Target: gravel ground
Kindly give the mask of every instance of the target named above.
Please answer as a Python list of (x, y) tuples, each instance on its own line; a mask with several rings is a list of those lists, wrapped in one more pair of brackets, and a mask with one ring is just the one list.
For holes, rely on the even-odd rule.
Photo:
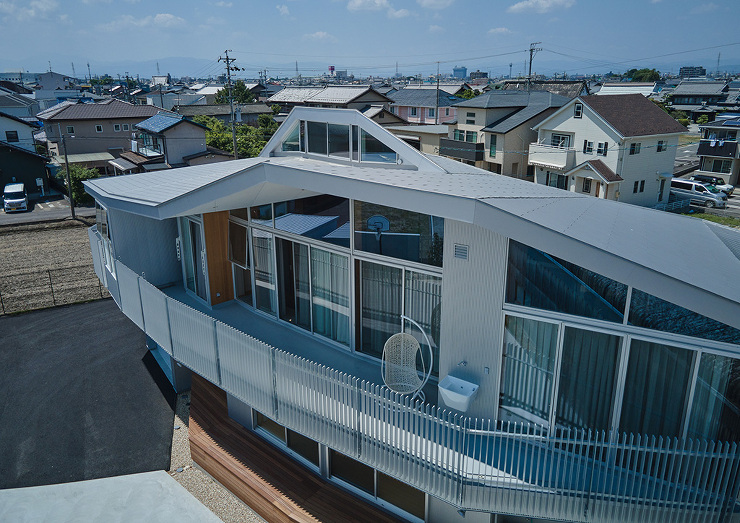
[(193, 466), (190, 452), (188, 424), (189, 416), (190, 393), (186, 392), (178, 395), (174, 424), (172, 447), (170, 475), (184, 487), (194, 496), (226, 523), (239, 523), (243, 522), (252, 523), (264, 523), (265, 520), (253, 511), (249, 507), (201, 470)]

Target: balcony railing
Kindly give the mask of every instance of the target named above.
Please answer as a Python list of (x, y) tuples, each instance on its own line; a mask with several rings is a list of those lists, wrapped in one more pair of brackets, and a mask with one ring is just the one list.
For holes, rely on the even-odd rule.
[(697, 156), (705, 156), (738, 159), (738, 142), (734, 141), (702, 139), (698, 145)]
[(468, 142), (443, 138), (440, 138), (440, 145), (439, 154), (445, 156), (471, 161), (481, 161), (484, 159), (485, 143)]
[(530, 144), (528, 160), (529, 164), (540, 166), (546, 168), (562, 170), (569, 170), (575, 166), (575, 149), (571, 148), (567, 148), (538, 143)]
[[(462, 509), (582, 522), (609, 521), (668, 521), (672, 522), (721, 521), (735, 509), (740, 463), (738, 444), (580, 430), (557, 430), (546, 436), (540, 426), (470, 418), (390, 392), (385, 388), (275, 348), (168, 296), (116, 260), (117, 279), (106, 278), (120, 310), (174, 358), (240, 400), (287, 427)], [(97, 273), (108, 270), (100, 259), (97, 234), (89, 234)]]

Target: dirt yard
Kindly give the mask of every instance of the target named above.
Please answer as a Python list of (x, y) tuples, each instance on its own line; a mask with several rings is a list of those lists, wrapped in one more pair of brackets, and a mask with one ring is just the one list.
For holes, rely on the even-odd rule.
[(94, 273), (87, 230), (89, 224), (68, 220), (60, 222), (0, 227), (0, 313), (10, 313), (99, 298), (107, 295), (106, 289), (101, 289)]

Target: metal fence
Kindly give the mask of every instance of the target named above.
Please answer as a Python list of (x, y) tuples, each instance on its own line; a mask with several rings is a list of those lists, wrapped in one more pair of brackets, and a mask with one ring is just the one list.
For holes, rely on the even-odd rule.
[(108, 283), (117, 288), (121, 310), (178, 360), (244, 402), (287, 427), (464, 510), (474, 510), (581, 522), (614, 521), (722, 522), (735, 507), (740, 459), (738, 444), (683, 439), (647, 437), (633, 434), (564, 430), (544, 436), (540, 426), (471, 418), (394, 393), (387, 389), (270, 346), (164, 294), (120, 262), (116, 261), (117, 279), (108, 278)]
[(67, 267), (14, 273), (0, 276), (0, 314), (7, 314), (93, 300), (111, 296), (106, 288), (102, 286), (94, 271), (92, 264), (85, 264)]

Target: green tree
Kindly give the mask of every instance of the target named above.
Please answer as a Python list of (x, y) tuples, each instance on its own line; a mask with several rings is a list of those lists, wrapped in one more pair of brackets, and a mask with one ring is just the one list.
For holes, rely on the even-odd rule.
[[(259, 115), (257, 127), (244, 124), (236, 124), (237, 151), (240, 158), (256, 157), (277, 129), (278, 125), (269, 114)], [(208, 127), (206, 134), (206, 142), (208, 146), (214, 147), (228, 152), (233, 153), (233, 141), (230, 127), (215, 118), (207, 116), (195, 116), (194, 121)]]
[[(232, 89), (233, 102), (238, 103), (253, 103), (255, 100), (254, 94), (247, 88), (243, 80), (237, 80)], [(224, 104), (229, 103), (228, 88), (223, 88), (216, 93), (215, 100), (215, 104)]]
[(660, 72), (654, 69), (645, 68), (641, 69), (631, 69), (626, 73), (626, 77), (630, 78), (631, 82), (652, 82), (660, 80)]
[(705, 114), (703, 115), (702, 115), (698, 118), (696, 123), (700, 125), (707, 124), (709, 121), (709, 119), (707, 115)]
[(273, 104), (271, 107), (272, 113), (273, 111), (273, 115), (275, 115), (279, 114), (281, 110), (281, 106), (278, 104)]
[[(92, 196), (85, 192), (82, 182), (88, 180), (100, 177), (100, 173), (95, 169), (83, 167), (82, 165), (70, 164), (70, 177), (72, 193), (72, 196), (76, 205), (88, 203), (92, 203), (93, 199)], [(58, 174), (58, 176), (66, 179), (66, 169), (61, 169)]]
[(459, 96), (462, 98), (467, 99), (471, 99), (481, 94), (479, 90), (465, 89)]

